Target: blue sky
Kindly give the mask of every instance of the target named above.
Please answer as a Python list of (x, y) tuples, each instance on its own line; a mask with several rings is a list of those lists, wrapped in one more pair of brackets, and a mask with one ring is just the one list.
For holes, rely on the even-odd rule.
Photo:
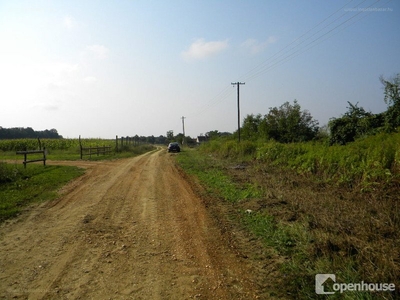
[(347, 100), (375, 113), (386, 110), (379, 75), (390, 77), (400, 72), (400, 2), (396, 0), (322, 1), (135, 1), (0, 1), (0, 127), (32, 127), (36, 130), (56, 128), (64, 137), (94, 137), (111, 138), (116, 136), (149, 135), (165, 135), (168, 130), (173, 130), (175, 134), (182, 132), (181, 116), (185, 116), (186, 135), (194, 136), (213, 130), (234, 132), (237, 125), (236, 88), (230, 82), (244, 81), (240, 91), (242, 120), (247, 114), (268, 113), (269, 109), (295, 99), (323, 125), (332, 117), (338, 117), (346, 111)]

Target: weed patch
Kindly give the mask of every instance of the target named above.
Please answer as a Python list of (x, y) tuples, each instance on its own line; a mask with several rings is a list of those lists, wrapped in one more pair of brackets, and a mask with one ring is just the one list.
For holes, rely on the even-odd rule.
[(60, 187), (69, 181), (83, 174), (84, 171), (80, 168), (67, 166), (48, 166), (44, 167), (40, 165), (34, 164), (25, 169), (20, 165), (16, 165), (0, 163), (0, 222), (15, 216), (21, 211), (23, 207), (33, 202), (38, 202), (53, 199), (58, 196), (57, 191)]
[[(242, 156), (228, 157), (209, 151), (208, 147), (198, 150), (188, 151), (176, 157), (179, 163), (185, 171), (196, 176), (205, 187), (207, 192), (218, 199), (225, 199), (224, 205), (232, 206), (236, 214), (232, 217), (260, 239), (268, 249), (272, 248), (280, 255), (285, 258), (280, 267), (281, 281), (276, 283), (276, 290), (285, 289), (285, 293), (289, 298), (302, 299), (315, 299), (315, 274), (335, 274), (340, 281), (349, 283), (358, 282), (395, 283), (397, 288), (395, 292), (385, 292), (379, 293), (359, 292), (331, 295), (331, 299), (341, 299), (346, 296), (350, 299), (398, 299), (400, 283), (400, 216), (399, 198), (395, 175), (398, 170), (398, 150), (393, 150), (393, 142), (383, 135), (375, 137), (386, 149), (381, 157), (378, 145), (372, 148), (368, 146), (371, 141), (345, 146), (333, 146), (339, 149), (318, 145), (312, 150), (312, 144), (285, 145), (276, 143), (264, 145), (263, 152), (268, 148), (270, 157), (274, 157), (275, 161), (265, 158), (254, 160)], [(391, 171), (390, 179), (378, 172), (383, 165)], [(377, 172), (382, 175), (370, 175), (374, 178), (359, 185), (364, 177), (372, 172)], [(339, 172), (340, 177), (335, 177), (334, 170)], [(345, 165), (352, 171), (346, 174)], [(304, 168), (304, 172), (299, 172), (300, 165)], [(365, 169), (372, 164), (372, 171)], [(323, 164), (328, 170), (320, 170)], [(369, 191), (360, 191), (361, 186)]]

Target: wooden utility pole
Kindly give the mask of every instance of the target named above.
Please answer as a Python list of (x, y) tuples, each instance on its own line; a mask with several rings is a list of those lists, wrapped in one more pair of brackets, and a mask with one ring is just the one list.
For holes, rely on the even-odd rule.
[(240, 85), (244, 85), (246, 83), (239, 82), (235, 82), (237, 83), (230, 83), (233, 85), (237, 85), (237, 100), (238, 116), (238, 140), (240, 143), (240, 107), (239, 96), (240, 92), (239, 94), (239, 89)]
[(184, 119), (187, 118), (183, 116), (181, 117), (182, 121), (183, 131), (183, 135), (182, 146), (184, 144), (185, 138), (185, 132)]

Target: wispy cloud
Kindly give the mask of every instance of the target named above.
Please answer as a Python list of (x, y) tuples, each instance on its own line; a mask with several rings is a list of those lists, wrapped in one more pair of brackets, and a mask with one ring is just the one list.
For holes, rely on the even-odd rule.
[(89, 54), (94, 56), (96, 58), (102, 60), (107, 58), (110, 52), (108, 48), (102, 45), (90, 45), (85, 48), (85, 52)]
[(266, 49), (269, 45), (276, 43), (277, 39), (275, 36), (270, 36), (266, 41), (262, 42), (259, 41), (251, 38), (246, 40), (246, 41), (241, 44), (241, 47), (248, 50), (252, 54), (256, 54), (261, 52)]
[(73, 17), (69, 16), (65, 16), (63, 19), (63, 26), (68, 29), (71, 29), (77, 26), (77, 22), (76, 21)]
[(189, 47), (188, 50), (182, 52), (182, 54), (183, 58), (187, 60), (194, 59), (203, 59), (217, 54), (221, 52), (227, 48), (228, 46), (228, 40), (218, 41), (213, 41), (207, 42), (203, 39), (198, 39), (192, 43)]
[(33, 105), (32, 108), (36, 108), (41, 109), (48, 111), (56, 111), (60, 109), (61, 105), (62, 104), (58, 101), (54, 102), (40, 102)]
[(97, 78), (93, 76), (88, 76), (84, 78), (83, 77), (83, 81), (87, 83), (93, 83), (97, 81)]
[(48, 71), (47, 72), (56, 76), (62, 75), (66, 75), (74, 73), (76, 73), (80, 68), (79, 64), (73, 64), (61, 62), (49, 62), (51, 63), (47, 63), (42, 66), (44, 70)]

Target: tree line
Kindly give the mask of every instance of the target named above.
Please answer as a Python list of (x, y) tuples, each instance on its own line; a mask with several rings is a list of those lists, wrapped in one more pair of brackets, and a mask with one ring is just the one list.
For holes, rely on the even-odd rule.
[(400, 74), (389, 79), (385, 79), (381, 75), (380, 80), (384, 88), (384, 101), (387, 105), (387, 110), (378, 114), (374, 114), (355, 104), (348, 102), (349, 106), (347, 112), (339, 118), (331, 118), (327, 127), (319, 127), (318, 121), (314, 119), (308, 110), (302, 110), (301, 106), (295, 99), (293, 103), (286, 102), (279, 107), (270, 108), (268, 114), (264, 115), (258, 114), (256, 115), (252, 114), (248, 115), (244, 118), (241, 130), (243, 138), (249, 140), (267, 140), (272, 139), (283, 143), (302, 142), (321, 139), (328, 139), (330, 144), (339, 144), (343, 145), (366, 135), (371, 135), (381, 132), (395, 132), (400, 125)]
[(6, 128), (0, 127), (0, 139), (14, 139), (35, 138), (42, 138), (55, 139), (59, 139), (64, 138), (60, 135), (59, 135), (56, 129), (45, 130), (41, 131), (36, 131), (34, 130), (30, 127), (24, 128), (20, 127), (10, 128)]

